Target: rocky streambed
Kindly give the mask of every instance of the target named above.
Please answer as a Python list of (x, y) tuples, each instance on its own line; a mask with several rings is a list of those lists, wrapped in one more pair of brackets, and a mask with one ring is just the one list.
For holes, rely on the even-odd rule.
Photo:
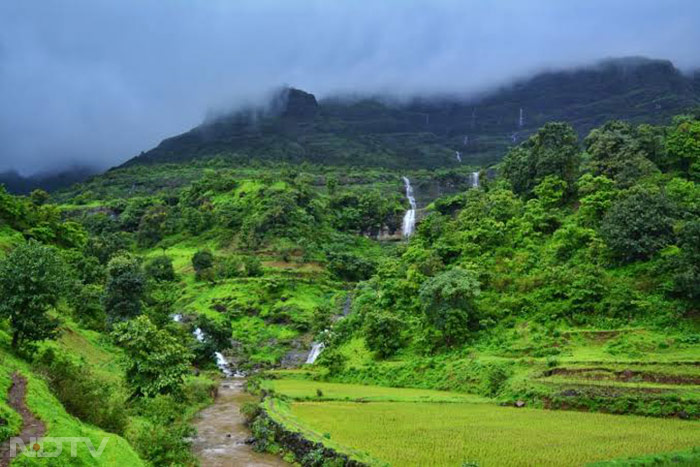
[(245, 425), (245, 416), (239, 411), (244, 403), (255, 401), (255, 397), (245, 393), (245, 380), (241, 378), (231, 378), (223, 381), (220, 385), (215, 402), (196, 416), (194, 423), (198, 433), (193, 443), (193, 450), (203, 467), (283, 466), (288, 465), (278, 457), (268, 454), (255, 452), (250, 445), (246, 444), (246, 440), (250, 437), (250, 433)]

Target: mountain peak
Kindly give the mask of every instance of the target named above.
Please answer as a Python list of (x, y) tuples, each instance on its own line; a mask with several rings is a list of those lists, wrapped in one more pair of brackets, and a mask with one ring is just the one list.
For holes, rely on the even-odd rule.
[(274, 107), (279, 110), (279, 114), (284, 117), (301, 118), (303, 119), (316, 117), (318, 110), (318, 103), (314, 95), (293, 87), (286, 87), (280, 91), (275, 99)]

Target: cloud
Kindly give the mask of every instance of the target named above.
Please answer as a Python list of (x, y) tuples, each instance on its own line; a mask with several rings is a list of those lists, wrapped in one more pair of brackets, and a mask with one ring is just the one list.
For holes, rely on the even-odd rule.
[(697, 45), (700, 41), (700, 4), (695, 0), (477, 0), (470, 1), (354, 0), (120, 0), (3, 0), (0, 4), (0, 171), (13, 167), (25, 173), (55, 169), (76, 162), (102, 167), (117, 164), (157, 144), (160, 140), (198, 124), (208, 112), (256, 102), (280, 84), (290, 84), (322, 96), (337, 93), (386, 93), (398, 96), (437, 93), (475, 93), (546, 68), (583, 64), (607, 57), (637, 55), (671, 59), (681, 69), (698, 65)]

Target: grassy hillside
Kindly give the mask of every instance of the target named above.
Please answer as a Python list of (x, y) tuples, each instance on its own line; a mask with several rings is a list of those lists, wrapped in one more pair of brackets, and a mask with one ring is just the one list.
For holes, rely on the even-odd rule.
[[(0, 322), (5, 392), (15, 369), (28, 378), (28, 408), (53, 431), (116, 435), (112, 459), (136, 459), (156, 465), (191, 464), (189, 418), (211, 399), (219, 364), (227, 369), (255, 372), (283, 367), (303, 369), (275, 375), (295, 377), (264, 382), (262, 387), (293, 401), (278, 414), (345, 448), (399, 464), (414, 452), (403, 447), (415, 438), (460, 440), (459, 449), (442, 454), (416, 448), (445, 462), (496, 459), (506, 463), (547, 455), (525, 450), (559, 426), (552, 459), (598, 460), (690, 449), (700, 415), (698, 315), (700, 123), (694, 115), (682, 115), (661, 126), (613, 121), (591, 131), (583, 141), (568, 123), (548, 123), (509, 151), (494, 171), (481, 171), (479, 188), (473, 187), (475, 165), (436, 170), (366, 167), (360, 158), (352, 169), (333, 164), (333, 147), (328, 146), (329, 164), (289, 164), (267, 161), (219, 157), (148, 164), (132, 163), (51, 196), (40, 190), (19, 198), (0, 190)], [(311, 96), (288, 95), (298, 108), (286, 108), (268, 124), (311, 129), (322, 111)], [(510, 436), (524, 443), (516, 457), (509, 457), (462, 431), (466, 424), (493, 436), (511, 426)], [(416, 233), (405, 239), (400, 231), (408, 203), (403, 176), (409, 177), (418, 205)], [(19, 418), (7, 399), (0, 406), (0, 433), (5, 439), (19, 429)], [(375, 442), (394, 411), (400, 422), (381, 450)], [(326, 345), (316, 365), (303, 368), (312, 342)], [(602, 422), (622, 435), (601, 438), (602, 453), (592, 453)], [(632, 85), (661, 79), (655, 73), (636, 74), (626, 75)], [(416, 158), (434, 163), (421, 144), (407, 137)], [(676, 428), (685, 435), (670, 440), (662, 427)], [(457, 425), (442, 413), (454, 408)], [(431, 416), (416, 419), (416, 405)], [(328, 425), (339, 418), (349, 422), (332, 429)], [(646, 433), (652, 441), (646, 448), (641, 440)], [(254, 144), (268, 155), (269, 146)], [(222, 123), (218, 137), (229, 129)]]

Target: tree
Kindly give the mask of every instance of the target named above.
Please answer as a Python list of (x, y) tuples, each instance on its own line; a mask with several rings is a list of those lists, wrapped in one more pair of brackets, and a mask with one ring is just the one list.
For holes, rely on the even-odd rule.
[(558, 177), (566, 183), (569, 188), (575, 179), (580, 160), (577, 134), (568, 123), (552, 122), (544, 125), (537, 133), (521, 144), (510, 151), (503, 160), (503, 175), (511, 184), (515, 192), (521, 195), (531, 196), (533, 190), (548, 174)]
[(66, 270), (65, 265), (54, 248), (31, 241), (15, 248), (4, 260), (0, 261), (0, 317), (9, 319), (12, 336), (12, 347), (16, 349), (32, 343), (53, 337), (57, 322), (48, 315), (49, 310), (56, 306), (66, 287)]
[(700, 299), (700, 220), (694, 220), (683, 225), (679, 233), (679, 245), (681, 250), (674, 266), (676, 272), (674, 279), (676, 292), (681, 296), (694, 302), (697, 304)]
[(163, 255), (155, 258), (146, 264), (145, 269), (146, 274), (155, 281), (171, 282), (175, 280), (175, 274), (171, 257)]
[(49, 200), (50, 196), (45, 190), (41, 189), (34, 189), (30, 194), (30, 198), (32, 202), (35, 206), (40, 206), (45, 204)]
[(125, 351), (125, 363), (127, 380), (132, 390), (132, 397), (151, 397), (161, 394), (171, 394), (179, 392), (185, 377), (189, 372), (192, 356), (185, 346), (181, 344), (177, 338), (171, 335), (166, 331), (160, 330), (145, 316), (140, 316), (135, 319), (118, 324), (112, 333), (115, 343)]
[(671, 159), (678, 166), (685, 172), (689, 174), (692, 179), (700, 180), (700, 121), (691, 121), (683, 118), (669, 134), (666, 139), (666, 148)]
[(585, 149), (590, 158), (590, 165), (595, 175), (602, 175), (615, 181), (619, 186), (626, 187), (631, 186), (636, 180), (645, 175), (652, 173), (655, 169), (654, 164), (647, 158), (648, 154), (644, 148), (649, 148), (649, 144), (643, 145), (646, 139), (640, 138), (635, 128), (628, 123), (620, 121), (610, 121), (601, 127), (591, 131), (584, 141)]
[(613, 205), (603, 219), (601, 226), (601, 235), (606, 244), (610, 249), (614, 258), (622, 262), (630, 262), (647, 259), (673, 241), (673, 218), (669, 215), (672, 211), (672, 206), (663, 194), (639, 189), (630, 193)]
[(463, 340), (469, 332), (478, 328), (478, 311), (475, 304), (475, 298), (480, 294), (480, 284), (475, 275), (472, 271), (459, 268), (455, 268), (438, 275), (426, 281), (420, 288), (420, 297), (424, 312), (430, 324), (441, 332), (445, 345), (452, 346)]
[(401, 333), (403, 326), (403, 321), (396, 316), (385, 312), (375, 312), (373, 313), (368, 313), (365, 318), (365, 336), (368, 348), (376, 353), (378, 357), (385, 358), (394, 354), (402, 345)]
[(192, 263), (197, 279), (201, 279), (205, 276), (211, 273), (214, 262), (214, 258), (212, 253), (208, 250), (200, 250), (195, 253), (192, 258)]
[(110, 322), (127, 320), (135, 317), (140, 314), (146, 286), (146, 282), (139, 263), (131, 254), (114, 257), (107, 265), (107, 279), (103, 301), (108, 318)]

